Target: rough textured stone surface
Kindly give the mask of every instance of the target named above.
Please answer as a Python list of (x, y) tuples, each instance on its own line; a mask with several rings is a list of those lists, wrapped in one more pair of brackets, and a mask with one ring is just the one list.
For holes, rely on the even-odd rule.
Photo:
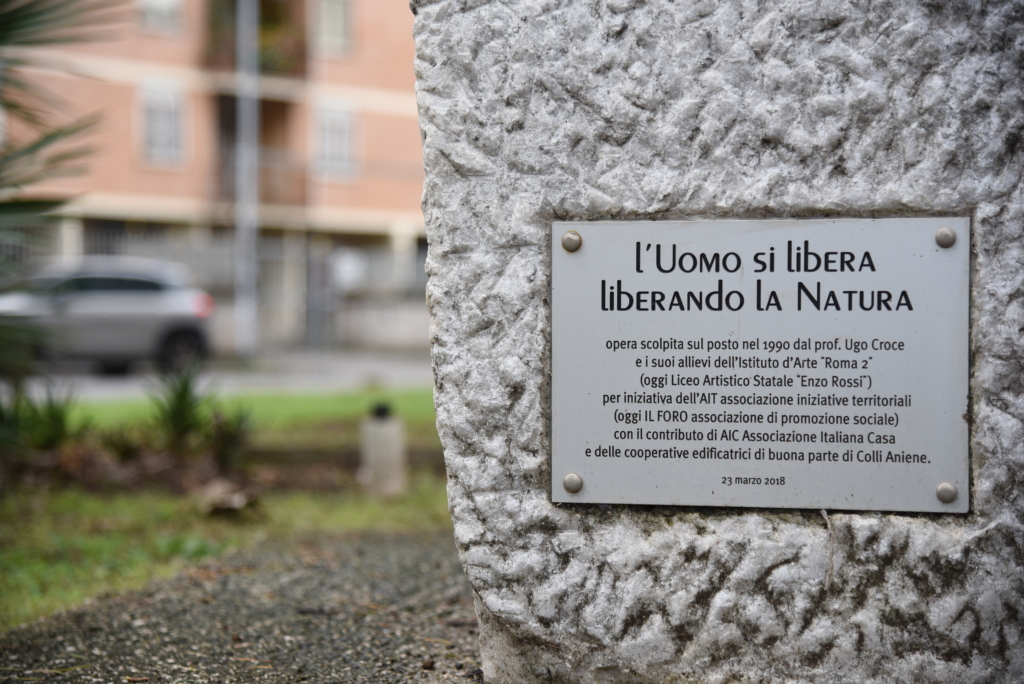
[[(427, 174), (424, 202), (430, 245), (428, 294), (439, 428), (446, 453), (451, 506), (461, 558), (476, 594), (486, 675), (493, 682), (1024, 682), (1024, 381), (1024, 187), (1024, 6), (1021, 2), (630, 0), (414, 0), (418, 90)], [(834, 514), (834, 579), (826, 588), (829, 536), (820, 513), (552, 505), (549, 500), (549, 229), (555, 219), (918, 215), (969, 215), (973, 221), (972, 514), (965, 516)]]

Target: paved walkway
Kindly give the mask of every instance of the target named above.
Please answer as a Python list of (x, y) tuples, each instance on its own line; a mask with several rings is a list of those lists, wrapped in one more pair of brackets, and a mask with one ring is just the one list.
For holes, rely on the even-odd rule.
[(83, 607), (0, 634), (0, 682), (137, 682), (164, 683), (305, 682), (321, 684), (400, 682), (483, 682), (477, 654), (476, 623), (468, 584), (457, 560), (451, 532), (410, 535), (367, 535), (313, 540), (289, 549), (261, 549), (188, 570), (172, 580), (153, 583), (146, 591), (101, 598)]
[[(357, 390), (369, 386), (394, 387), (430, 387), (433, 381), (428, 352), (326, 351), (325, 350), (269, 352), (244, 365), (236, 362), (215, 360), (208, 364), (201, 375), (201, 387), (220, 394), (295, 392), (309, 393)], [(29, 392), (36, 396), (44, 396), (49, 385), (61, 392), (71, 392), (77, 399), (87, 401), (144, 398), (154, 391), (155, 375), (146, 369), (124, 376), (105, 376), (92, 372), (86, 365), (66, 363), (44, 367), (45, 375), (33, 378), (29, 384)]]

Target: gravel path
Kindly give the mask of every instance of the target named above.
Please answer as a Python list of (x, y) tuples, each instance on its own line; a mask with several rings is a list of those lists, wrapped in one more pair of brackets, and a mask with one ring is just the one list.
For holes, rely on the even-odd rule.
[(315, 539), (291, 548), (262, 548), (189, 569), (173, 579), (154, 583), (144, 591), (100, 598), (83, 607), (0, 634), (0, 681), (201, 683), (262, 682), (483, 682), (477, 653), (476, 624), (469, 588), (457, 559), (451, 532), (413, 535), (366, 535)]

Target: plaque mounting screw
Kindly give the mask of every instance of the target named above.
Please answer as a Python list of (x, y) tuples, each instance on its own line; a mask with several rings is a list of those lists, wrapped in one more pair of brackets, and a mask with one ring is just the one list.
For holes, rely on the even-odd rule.
[(567, 492), (575, 494), (581, 490), (583, 486), (583, 480), (581, 476), (575, 473), (568, 473), (563, 480), (563, 486)]
[(952, 229), (948, 227), (942, 227), (936, 232), (935, 237), (936, 243), (943, 248), (950, 248), (955, 244), (957, 237), (956, 232)]
[(564, 249), (569, 252), (576, 252), (583, 244), (582, 238), (578, 232), (574, 231), (568, 231), (562, 236), (561, 243)]
[(944, 482), (937, 486), (936, 494), (938, 499), (943, 503), (949, 504), (955, 501), (958, 497), (958, 491), (955, 485), (947, 482)]

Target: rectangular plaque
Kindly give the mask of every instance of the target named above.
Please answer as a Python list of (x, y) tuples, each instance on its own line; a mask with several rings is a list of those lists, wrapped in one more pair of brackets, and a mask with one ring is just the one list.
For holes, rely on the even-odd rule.
[[(944, 512), (967, 512), (969, 503), (968, 432), (969, 220), (965, 218), (902, 218), (898, 219), (728, 220), (681, 222), (558, 222), (552, 227), (552, 501), (561, 502)], [(940, 247), (939, 230), (956, 234), (953, 246)], [(563, 237), (572, 230), (583, 239), (576, 251)], [(572, 494), (571, 473), (582, 479), (582, 488)]]

